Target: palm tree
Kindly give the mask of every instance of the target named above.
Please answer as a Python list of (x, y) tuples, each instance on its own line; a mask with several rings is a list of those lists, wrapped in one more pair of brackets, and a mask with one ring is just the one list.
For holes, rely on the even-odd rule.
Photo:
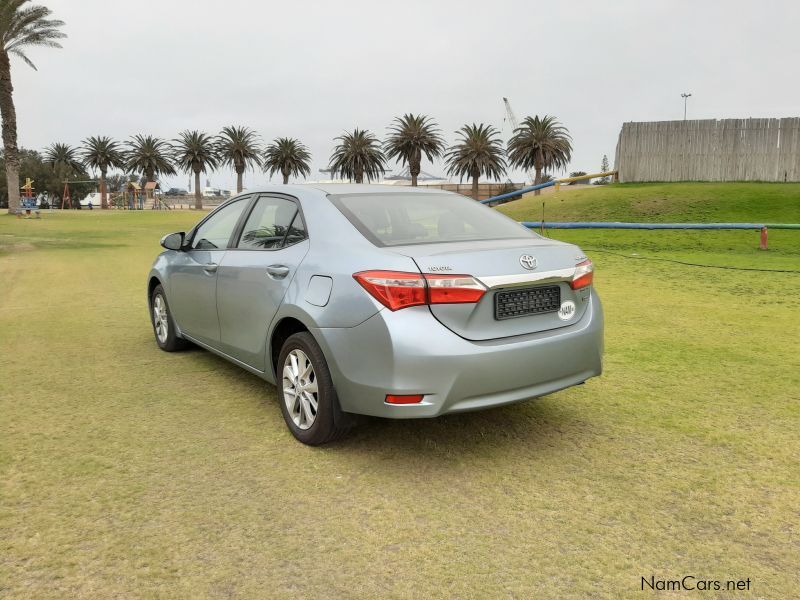
[(276, 138), (265, 150), (262, 162), (264, 170), (271, 176), (277, 172), (281, 172), (284, 184), (288, 184), (289, 176), (309, 176), (311, 171), (309, 164), (311, 156), (306, 147), (298, 140), (291, 138)]
[(186, 172), (194, 173), (195, 183), (195, 209), (202, 210), (202, 194), (200, 186), (200, 174), (218, 167), (219, 161), (215, 140), (206, 134), (196, 131), (186, 131), (180, 134), (174, 145), (175, 153), (175, 163), (178, 168)]
[[(570, 163), (572, 150), (571, 137), (567, 130), (555, 117), (547, 115), (540, 119), (538, 116), (525, 118), (519, 127), (515, 129), (515, 135), (508, 141), (508, 157), (511, 165), (527, 170), (535, 169), (535, 176), (534, 185), (542, 184), (542, 171), (556, 168), (561, 169), (565, 168)], [(540, 193), (537, 189), (536, 194)]]
[(100, 172), (101, 209), (108, 209), (107, 188), (106, 179), (109, 168), (125, 168), (125, 162), (121, 148), (119, 143), (108, 137), (92, 136), (83, 141), (82, 156), (84, 161), (87, 166)]
[(351, 133), (346, 133), (334, 139), (340, 142), (335, 148), (330, 160), (330, 169), (333, 176), (338, 174), (342, 177), (352, 180), (359, 184), (363, 183), (364, 175), (370, 181), (377, 178), (386, 171), (386, 158), (381, 150), (379, 140), (368, 131), (356, 129)]
[(465, 177), (472, 177), (472, 196), (475, 200), (479, 200), (478, 182), (481, 175), (499, 180), (505, 174), (506, 166), (502, 144), (497, 130), (491, 126), (482, 124), (478, 125), (474, 124), (464, 126), (456, 132), (460, 139), (457, 143), (450, 147), (445, 155), (447, 170), (450, 175), (458, 175), (462, 181)]
[(59, 173), (60, 176), (69, 177), (83, 173), (84, 166), (80, 158), (77, 150), (68, 144), (60, 143), (54, 143), (45, 149), (44, 154), (44, 160)]
[(62, 143), (55, 143), (45, 149), (43, 157), (45, 162), (52, 167), (56, 175), (58, 183), (66, 186), (71, 178), (75, 178), (83, 173), (84, 167), (80, 160), (77, 150), (69, 145)]
[(148, 135), (137, 135), (128, 141), (125, 153), (126, 169), (132, 172), (142, 172), (147, 182), (155, 181), (156, 175), (172, 175), (176, 174), (170, 155), (170, 147), (168, 143), (158, 138)]
[(407, 114), (402, 117), (397, 117), (389, 128), (391, 133), (383, 145), (388, 159), (399, 159), (402, 166), (408, 164), (413, 186), (417, 186), (417, 178), (421, 171), (421, 158), (423, 153), (430, 162), (441, 156), (444, 149), (444, 143), (435, 124), (427, 116)]
[(49, 19), (51, 12), (48, 8), (41, 6), (25, 6), (31, 0), (3, 0), (0, 4), (0, 111), (2, 115), (2, 130), (9, 202), (9, 213), (16, 212), (20, 205), (20, 195), (19, 176), (20, 160), (17, 142), (17, 122), (11, 77), (10, 54), (19, 58), (36, 71), (34, 63), (27, 57), (26, 50), (31, 47), (44, 47), (61, 48), (58, 40), (67, 36), (58, 29), (65, 24), (61, 21)]
[(237, 193), (241, 193), (243, 189), (243, 174), (248, 169), (261, 166), (261, 149), (256, 132), (246, 127), (229, 126), (224, 128), (217, 137), (218, 151), (221, 162), (229, 167), (233, 167), (237, 175)]

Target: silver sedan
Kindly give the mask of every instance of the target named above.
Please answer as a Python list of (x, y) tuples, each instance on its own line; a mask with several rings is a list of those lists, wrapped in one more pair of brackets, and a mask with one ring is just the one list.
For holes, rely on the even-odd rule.
[(166, 250), (157, 258), (148, 278), (148, 298), (157, 345), (165, 351), (176, 351), (193, 342), (277, 386), (282, 413), (291, 432), (301, 442), (317, 446), (341, 436), (363, 415), (392, 418), (422, 418), (499, 406), (545, 395), (583, 382), (602, 373), (603, 317), (600, 302), (593, 288), (593, 264), (578, 247), (542, 237), (492, 209), (457, 194), (415, 188), (340, 184), (272, 187), (236, 196), (205, 217), (192, 231), (169, 234), (160, 241)]

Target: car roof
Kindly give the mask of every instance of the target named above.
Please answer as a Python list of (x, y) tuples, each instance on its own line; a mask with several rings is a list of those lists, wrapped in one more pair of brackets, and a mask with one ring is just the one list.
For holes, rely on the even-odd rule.
[(260, 187), (255, 189), (248, 189), (246, 193), (267, 193), (284, 192), (288, 193), (312, 190), (320, 191), (326, 194), (339, 195), (362, 194), (398, 194), (402, 193), (409, 194), (449, 194), (453, 193), (435, 188), (429, 189), (425, 186), (419, 187), (370, 184), (326, 183), (311, 183), (307, 184), (287, 185), (276, 185)]

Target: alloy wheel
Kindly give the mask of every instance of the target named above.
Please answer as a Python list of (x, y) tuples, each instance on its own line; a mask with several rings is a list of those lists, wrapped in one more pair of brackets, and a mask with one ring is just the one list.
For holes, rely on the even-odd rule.
[(165, 343), (168, 337), (169, 329), (168, 316), (166, 304), (163, 297), (160, 295), (156, 295), (153, 304), (153, 320), (157, 339), (161, 344)]
[(316, 374), (309, 358), (301, 349), (294, 349), (287, 355), (283, 369), (282, 384), (284, 401), (294, 424), (300, 429), (307, 430), (313, 425), (316, 419), (318, 407), (318, 388)]

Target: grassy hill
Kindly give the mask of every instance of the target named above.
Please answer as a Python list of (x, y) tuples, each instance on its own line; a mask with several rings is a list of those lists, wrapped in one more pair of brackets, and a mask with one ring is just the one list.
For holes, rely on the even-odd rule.
[(500, 207), (501, 211), (518, 220), (541, 221), (543, 200), (545, 203), (545, 217), (547, 221), (620, 221), (643, 222), (743, 222), (800, 223), (800, 184), (743, 183), (669, 183), (665, 184), (620, 184), (573, 192), (563, 187), (561, 192), (536, 197), (530, 194), (519, 200)]
[[(539, 196), (527, 195), (521, 200), (506, 204), (496, 209), (519, 221), (541, 222), (543, 201), (546, 221), (557, 222), (593, 221), (652, 222), (706, 222), (800, 223), (800, 184), (736, 183), (672, 183), (668, 184), (621, 184), (576, 191), (565, 191)], [(551, 230), (546, 234), (557, 239), (578, 244), (589, 253), (619, 253), (631, 258), (653, 257), (720, 266), (762, 269), (800, 269), (800, 231), (773, 230), (769, 234), (769, 252), (759, 251), (759, 233), (755, 231), (683, 231)]]

